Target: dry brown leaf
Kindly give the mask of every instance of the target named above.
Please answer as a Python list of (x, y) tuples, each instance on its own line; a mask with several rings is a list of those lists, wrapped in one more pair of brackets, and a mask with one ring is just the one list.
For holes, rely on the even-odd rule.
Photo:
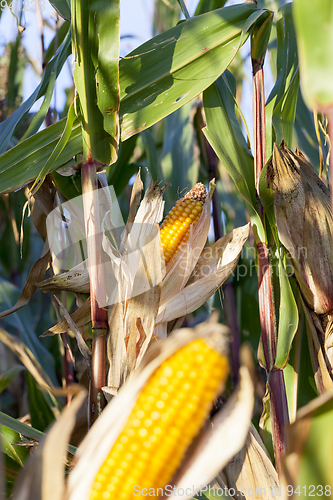
[[(91, 313), (90, 298), (88, 298), (75, 312), (70, 315), (71, 318), (77, 327), (83, 326), (91, 321)], [(53, 335), (67, 332), (70, 328), (70, 326), (65, 319), (63, 321), (55, 325), (51, 328), (42, 334), (41, 337), (44, 337)]]
[(244, 446), (233, 458), (224, 469), (228, 489), (234, 489), (237, 493), (234, 498), (259, 499), (263, 498), (270, 500), (277, 498), (275, 492), (279, 487), (278, 476), (265, 447), (258, 433), (252, 423)]

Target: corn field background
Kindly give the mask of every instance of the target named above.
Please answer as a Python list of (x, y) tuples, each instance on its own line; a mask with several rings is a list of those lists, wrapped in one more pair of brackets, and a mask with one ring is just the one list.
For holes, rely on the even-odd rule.
[[(41, 81), (28, 99), (22, 102), (24, 72), (29, 59), (24, 47), (24, 3), (16, 11), (17, 39), (0, 49), (0, 408), (1, 467), (0, 498), (44, 500), (135, 498), (133, 491), (126, 497), (107, 489), (99, 492), (96, 478), (142, 390), (155, 370), (197, 339), (223, 338), (222, 359), (229, 364), (229, 373), (205, 418), (213, 423), (209, 445), (204, 445), (205, 426), (198, 422), (194, 441), (166, 482), (184, 489), (195, 480), (213, 488), (196, 494), (196, 498), (333, 498), (333, 229), (332, 210), (333, 162), (331, 152), (333, 136), (333, 4), (331, 0), (260, 0), (236, 4), (223, 0), (199, 0), (191, 16), (184, 0), (154, 0), (153, 37), (130, 53), (120, 58), (119, 0), (53, 0), (56, 17), (52, 42), (46, 47), (43, 40), (46, 23), (39, 3), (35, 1), (42, 45)], [(157, 283), (136, 302), (132, 296), (105, 305), (97, 298), (108, 292), (108, 275), (98, 271), (102, 259), (120, 262), (119, 288), (126, 289), (124, 237), (115, 248), (112, 230), (93, 193), (111, 185), (128, 234), (135, 224), (150, 224), (158, 233), (158, 244), (146, 254), (150, 276)], [(82, 196), (86, 266), (59, 267), (52, 253), (48, 217), (56, 208), (66, 222), (65, 204)], [(174, 204), (200, 182), (207, 190), (197, 204), (200, 209), (197, 225), (188, 230), (189, 238), (165, 266), (160, 254), (158, 225)], [(74, 85), (66, 90), (67, 101), (61, 113), (51, 107), (54, 88), (63, 66), (70, 64)], [(245, 66), (250, 62), (252, 70), (252, 102), (244, 102)], [(186, 259), (192, 263), (185, 280), (180, 271)], [(153, 455), (144, 478), (162, 457)], [(271, 90), (265, 94), (265, 75), (274, 81)], [(244, 121), (250, 107), (254, 110), (252, 124)], [(1, 1), (0, 15), (14, 4)], [(199, 382), (193, 382), (189, 397), (197, 392)], [(61, 250), (61, 231), (53, 235)], [(183, 426), (181, 413), (173, 426)], [(40, 97), (38, 111), (30, 111)], [(196, 491), (181, 496), (194, 498)], [(205, 278), (204, 257), (209, 269)]]

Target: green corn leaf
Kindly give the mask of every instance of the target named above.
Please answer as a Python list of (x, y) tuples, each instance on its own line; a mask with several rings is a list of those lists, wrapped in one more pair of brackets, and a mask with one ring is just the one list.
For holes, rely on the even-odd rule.
[(289, 478), (285, 482), (288, 486), (289, 494), (294, 492), (294, 498), (307, 499), (313, 496), (328, 498), (332, 498), (333, 488), (333, 478), (332, 474), (333, 460), (332, 450), (333, 448), (333, 429), (332, 425), (333, 413), (333, 392), (329, 391), (315, 399), (299, 410), (296, 420), (294, 423), (287, 427), (287, 447), (286, 454), (283, 461), (285, 477)]
[(287, 397), (290, 421), (292, 422), (295, 420), (297, 410), (308, 403), (318, 395), (315, 385), (313, 374), (306, 330), (306, 322), (303, 311), (300, 311), (300, 317), (299, 326), (296, 333), (290, 353), (288, 363), (283, 370)]
[(224, 7), (224, 6), (227, 1), (228, 0), (199, 0), (197, 7), (196, 6), (195, 16), (214, 10)]
[[(31, 137), (27, 139), (2, 155), (0, 165), (0, 193), (11, 191), (28, 183), (36, 179), (48, 161), (51, 155), (57, 146), (60, 138), (64, 132), (66, 124), (66, 119), (63, 119)], [(82, 150), (82, 139), (80, 122), (76, 119), (73, 124), (71, 134), (65, 147), (53, 163), (52, 169), (56, 169), (70, 161), (77, 154)]]
[(298, 327), (298, 309), (286, 270), (283, 248), (279, 240), (276, 226), (274, 210), (274, 199), (273, 190), (267, 187), (267, 166), (265, 166), (261, 174), (259, 185), (260, 198), (271, 228), (274, 238), (277, 250), (274, 260), (274, 266), (273, 271), (278, 283), (275, 295), (278, 299), (279, 304), (277, 317), (278, 319), (278, 335), (277, 350), (275, 366), (279, 368), (284, 368), (287, 363), (290, 350), (292, 346), (292, 342)]
[(15, 431), (9, 428), (4, 425), (0, 425), (0, 439), (3, 453), (22, 466), (29, 455), (29, 449), (26, 448), (19, 445), (22, 441), (20, 435)]
[[(52, 6), (53, 6), (60, 16), (66, 20), (70, 20), (71, 16), (70, 4), (70, 0), (51, 0), (50, 2)], [(41, 1), (45, 1), (43, 0), (38, 0)]]
[(25, 368), (21, 365), (15, 364), (0, 374), (0, 394), (8, 385), (17, 374), (21, 372)]
[(322, 111), (333, 104), (333, 72), (332, 57), (333, 35), (333, 2), (329, 0), (294, 0), (293, 5), (293, 13), (296, 31), (298, 48), (300, 56), (301, 82), (302, 93), (305, 101), (310, 109)]
[[(318, 174), (320, 161), (318, 149), (318, 143), (314, 123), (314, 117), (305, 104), (301, 92), (299, 92), (298, 95), (296, 116), (295, 123), (295, 134), (297, 139), (297, 143), (302, 152), (309, 158), (310, 162), (315, 168)], [(327, 161), (328, 149), (328, 145), (321, 132), (321, 139), (323, 146), (322, 148), (325, 160)]]
[(67, 118), (65, 127), (59, 141), (46, 162), (42, 170), (38, 175), (31, 189), (31, 193), (35, 193), (38, 188), (44, 181), (46, 176), (50, 171), (61, 153), (65, 147), (70, 138), (75, 118), (74, 101), (70, 107)]
[(21, 141), (31, 136), (37, 132), (43, 123), (49, 109), (49, 108), (53, 94), (54, 87), (57, 75), (57, 66), (58, 62), (56, 59), (55, 64), (52, 72), (51, 72), (47, 88), (45, 94), (43, 102), (40, 108), (32, 120), (28, 128), (22, 137)]
[(136, 135), (124, 142), (120, 143), (117, 161), (110, 167), (106, 167), (108, 184), (114, 186), (116, 191), (117, 195), (121, 193), (115, 188), (118, 182), (127, 184), (129, 179), (133, 175), (127, 172), (130, 166), (130, 160), (137, 142), (138, 136)]
[(54, 415), (51, 409), (52, 402), (46, 393), (42, 393), (37, 386), (36, 382), (32, 376), (29, 372), (25, 372), (26, 379), (29, 393), (29, 407), (31, 419), (31, 424), (34, 428), (44, 432), (47, 428), (55, 419)]
[(220, 78), (217, 82), (206, 90), (203, 95), (203, 101), (207, 124), (203, 131), (207, 139), (234, 181), (241, 195), (245, 199), (255, 234), (259, 241), (265, 241), (265, 232), (260, 218), (256, 210), (256, 205), (254, 179), (254, 161), (251, 152), (248, 148), (239, 123), (235, 114), (235, 104), (234, 95), (235, 89), (231, 90), (230, 86), (236, 86), (232, 74), (228, 73)]
[[(5, 152), (17, 125), (30, 109), (35, 102), (47, 92), (50, 79), (52, 72), (56, 71), (56, 77), (59, 74), (66, 60), (70, 53), (70, 33), (68, 33), (53, 59), (48, 64), (45, 69), (42, 80), (30, 97), (11, 115), (7, 118), (4, 122), (0, 123), (0, 154)], [(1, 186), (0, 190), (3, 191)]]
[[(193, 125), (194, 114), (196, 109), (191, 101), (167, 117), (165, 121), (165, 129), (163, 145), (161, 156), (162, 171), (164, 180), (171, 183), (171, 187), (166, 191), (166, 195), (170, 202), (168, 209), (171, 209), (180, 192), (195, 185), (198, 181), (200, 163), (199, 158), (196, 152), (197, 148), (195, 133)], [(162, 178), (160, 173), (157, 178)]]
[(119, 46), (120, 42), (119, 27), (119, 0), (103, 0), (93, 3), (86, 0), (72, 0), (72, 14), (73, 52), (75, 56), (75, 64), (73, 73), (82, 115), (80, 119), (82, 130), (84, 156), (105, 164), (113, 163), (117, 156), (119, 128), (118, 123), (119, 93)]
[(56, 53), (56, 49), (63, 41), (65, 37), (70, 29), (70, 23), (69, 21), (65, 21), (61, 26), (48, 46), (44, 54), (43, 64), (47, 64), (55, 54)]
[[(246, 38), (246, 34), (253, 24), (265, 11), (257, 10), (254, 5), (240, 5), (220, 9), (189, 20), (154, 38), (137, 49), (119, 63), (121, 96), (120, 117), (123, 141), (152, 125), (182, 106), (208, 87), (226, 68)], [(0, 178), (0, 192), (12, 190), (37, 177), (53, 150), (64, 128), (64, 120), (33, 136), (36, 147), (27, 140), (18, 145), (1, 157)], [(57, 168), (82, 151), (83, 146), (75, 120), (69, 141), (52, 167)]]
[(271, 31), (272, 24), (273, 18), (273, 13), (267, 11), (265, 14), (255, 26), (252, 32), (251, 39), (251, 57), (254, 64), (263, 64)]
[(155, 37), (139, 47), (120, 62), (120, 74), (121, 102), (120, 107), (121, 139), (124, 140), (136, 133), (145, 129), (184, 105), (210, 85), (220, 76), (234, 58), (239, 48), (246, 39), (248, 32), (254, 24), (266, 11), (258, 10), (252, 5), (238, 5), (223, 8), (190, 19)]
[(274, 86), (268, 98), (266, 106), (267, 159), (272, 153), (273, 142), (281, 143), (282, 139), (291, 147), (295, 120), (299, 83), (298, 59), (296, 38), (292, 14), (292, 3), (282, 6), (278, 13), (277, 30), (277, 59), (276, 63), (277, 71), (277, 78)]
[[(9, 416), (2, 412), (0, 412), (0, 425), (7, 428), (12, 430), (28, 438), (34, 439), (40, 441), (45, 435), (45, 433), (40, 431)], [(75, 455), (76, 447), (69, 445), (68, 448), (71, 453)]]

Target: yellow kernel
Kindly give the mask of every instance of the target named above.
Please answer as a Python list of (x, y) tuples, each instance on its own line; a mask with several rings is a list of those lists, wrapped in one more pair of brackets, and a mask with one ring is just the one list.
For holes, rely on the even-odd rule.
[(115, 464), (115, 460), (111, 458), (109, 459), (108, 459), (106, 463), (109, 468), (112, 468)]

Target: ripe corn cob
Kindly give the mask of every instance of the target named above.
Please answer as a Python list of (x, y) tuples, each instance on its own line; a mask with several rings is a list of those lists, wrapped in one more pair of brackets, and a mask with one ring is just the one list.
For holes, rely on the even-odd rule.
[(173, 256), (178, 248), (185, 244), (190, 234), (190, 227), (191, 225), (195, 226), (199, 219), (202, 212), (203, 204), (207, 195), (205, 187), (202, 183), (197, 183), (183, 198), (177, 201), (175, 205), (170, 211), (161, 225), (160, 232), (161, 244), (163, 251), (165, 260), (165, 264), (167, 264)]
[(211, 409), (215, 398), (228, 374), (228, 362), (227, 357), (208, 345), (204, 340), (198, 339), (178, 350), (155, 370), (140, 394), (128, 420), (99, 471), (93, 484), (90, 500), (132, 500), (134, 486), (140, 486), (140, 491), (144, 488), (164, 488), (172, 478), (183, 458), (188, 447), (201, 428)]

